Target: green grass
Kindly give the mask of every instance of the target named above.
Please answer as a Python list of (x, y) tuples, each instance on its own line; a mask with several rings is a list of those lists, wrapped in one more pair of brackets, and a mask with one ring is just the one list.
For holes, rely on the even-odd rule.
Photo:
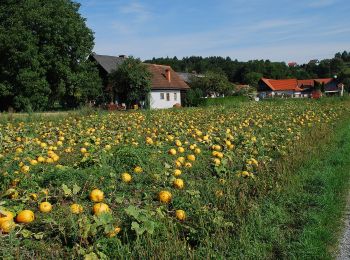
[(249, 101), (249, 97), (243, 96), (232, 96), (228, 97), (210, 98), (203, 99), (201, 100), (200, 105), (201, 107), (216, 106), (220, 105), (223, 106), (236, 106), (244, 102), (248, 102)]
[(286, 184), (259, 202), (257, 208), (250, 213), (239, 235), (242, 239), (240, 243), (242, 255), (248, 258), (276, 258), (299, 259), (331, 259), (335, 256), (340, 232), (343, 226), (342, 219), (349, 187), (350, 171), (350, 129), (348, 121), (332, 133), (332, 137), (320, 146), (314, 146), (312, 156), (305, 156), (303, 161), (298, 155), (291, 158), (301, 163), (301, 168), (291, 167), (284, 170)]

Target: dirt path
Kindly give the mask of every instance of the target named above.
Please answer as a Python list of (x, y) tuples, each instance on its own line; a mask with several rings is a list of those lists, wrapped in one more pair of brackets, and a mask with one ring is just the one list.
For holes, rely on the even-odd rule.
[(344, 216), (345, 228), (344, 232), (340, 241), (339, 249), (339, 253), (337, 259), (338, 260), (350, 260), (350, 193), (348, 197), (347, 204), (346, 215)]

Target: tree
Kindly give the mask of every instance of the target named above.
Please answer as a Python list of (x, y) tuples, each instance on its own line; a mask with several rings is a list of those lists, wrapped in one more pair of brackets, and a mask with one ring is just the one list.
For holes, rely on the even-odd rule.
[(201, 98), (203, 97), (203, 93), (201, 89), (197, 88), (192, 89), (192, 88), (187, 91), (185, 99), (185, 105), (188, 106), (198, 106), (201, 102)]
[(350, 92), (350, 69), (346, 69), (348, 70), (344, 70), (339, 74), (338, 78), (340, 82), (344, 84), (344, 89), (348, 92)]
[(0, 6), (0, 97), (1, 109), (5, 109), (9, 106), (13, 106), (19, 110), (41, 110), (49, 108), (52, 104), (60, 102), (65, 105), (75, 106), (88, 99), (91, 92), (95, 95), (100, 94), (98, 72), (87, 59), (92, 50), (94, 37), (92, 31), (86, 27), (85, 20), (78, 12), (80, 5), (70, 0), (28, 0), (24, 1), (12, 0), (3, 0)]
[(114, 72), (111, 73), (110, 78), (113, 85), (113, 91), (120, 99), (125, 101), (128, 106), (137, 103), (141, 101), (146, 101), (147, 107), (149, 100), (149, 94), (151, 90), (151, 74), (148, 70), (146, 64), (142, 63), (140, 59), (136, 59), (132, 57), (128, 57)]
[(244, 83), (254, 87), (257, 88), (259, 80), (263, 77), (263, 74), (255, 72), (250, 72), (244, 75)]
[(330, 72), (332, 77), (340, 73), (345, 69), (345, 65), (344, 61), (340, 58), (334, 58), (330, 60)]
[(227, 76), (222, 72), (218, 72), (208, 71), (210, 72), (205, 73), (203, 77), (194, 77), (192, 82), (191, 83), (191, 88), (195, 89), (199, 89), (204, 93), (202, 94), (208, 95), (212, 94), (225, 95), (230, 94), (230, 92), (233, 92), (234, 88), (233, 84), (229, 82)]

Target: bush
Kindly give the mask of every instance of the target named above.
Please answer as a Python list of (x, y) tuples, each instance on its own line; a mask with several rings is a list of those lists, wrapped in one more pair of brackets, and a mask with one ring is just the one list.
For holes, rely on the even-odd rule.
[(203, 95), (203, 91), (202, 90), (198, 88), (193, 88), (195, 89), (190, 89), (186, 94), (185, 102), (185, 106), (197, 106), (201, 103), (201, 99)]

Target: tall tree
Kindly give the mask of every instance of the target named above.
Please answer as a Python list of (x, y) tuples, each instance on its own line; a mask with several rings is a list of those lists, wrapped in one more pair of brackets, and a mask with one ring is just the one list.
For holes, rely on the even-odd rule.
[(122, 100), (126, 102), (128, 106), (141, 101), (145, 101), (147, 106), (149, 101), (149, 94), (151, 90), (151, 74), (148, 70), (146, 65), (142, 63), (140, 59), (136, 59), (132, 57), (128, 57), (115, 71), (111, 73), (110, 78), (113, 84), (113, 90), (116, 95)]
[(85, 20), (79, 13), (79, 4), (70, 0), (28, 0), (24, 1), (14, 0), (2, 0), (0, 8), (0, 103), (4, 105), (0, 109), (6, 109), (6, 106), (13, 106), (19, 110), (31, 109), (36, 110), (48, 109), (53, 103), (58, 102), (67, 105), (76, 105), (87, 100), (91, 94), (99, 95), (99, 82), (98, 73), (86, 59), (93, 49), (93, 32), (85, 25)]

